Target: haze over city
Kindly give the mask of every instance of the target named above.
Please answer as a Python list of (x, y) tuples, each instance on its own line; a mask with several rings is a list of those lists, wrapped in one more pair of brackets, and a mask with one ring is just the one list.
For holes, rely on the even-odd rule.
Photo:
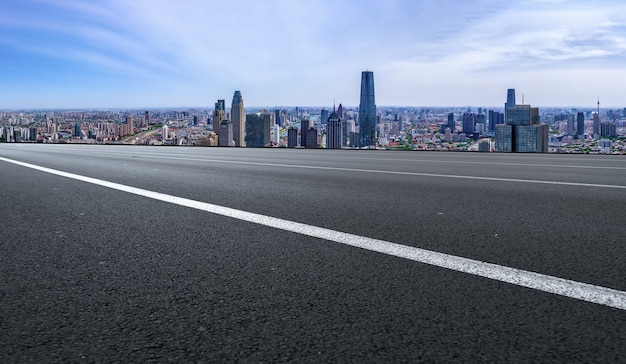
[(294, 105), (330, 105), (334, 98), (346, 105), (359, 104), (360, 70), (375, 70), (377, 105), (503, 105), (503, 90), (514, 86), (532, 106), (593, 106), (599, 96), (603, 107), (623, 107), (621, 82), (626, 76), (626, 5), (621, 1), (463, 1), (249, 1), (225, 2), (187, 1), (106, 1), (102, 2), (33, 0), (29, 1), (3, 1), (0, 5), (0, 52), (3, 86), (0, 95), (0, 109), (202, 106), (206, 106), (241, 89), (249, 106)]

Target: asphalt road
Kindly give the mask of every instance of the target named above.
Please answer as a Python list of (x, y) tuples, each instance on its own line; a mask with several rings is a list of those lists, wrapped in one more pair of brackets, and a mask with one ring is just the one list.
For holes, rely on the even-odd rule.
[(554, 155), (163, 147), (0, 144), (0, 236), (0, 362), (404, 362), (626, 362), (626, 310), (456, 271), (157, 200), (9, 163), (17, 161), (183, 198), (371, 238), (626, 292), (626, 160), (625, 156)]

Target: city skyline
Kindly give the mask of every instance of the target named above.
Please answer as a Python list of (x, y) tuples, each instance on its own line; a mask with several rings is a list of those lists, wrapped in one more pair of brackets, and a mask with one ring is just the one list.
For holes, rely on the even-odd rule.
[[(39, 1), (6, 1), (0, 4), (0, 34), (3, 86), (0, 96), (0, 109), (107, 108), (206, 106), (236, 90), (242, 90), (249, 105), (329, 105), (333, 97), (348, 105), (359, 104), (359, 72), (368, 69), (377, 73), (377, 104), (392, 106), (428, 105), (433, 106), (468, 105), (501, 105), (501, 90), (512, 86), (528, 96), (525, 101), (538, 107), (593, 105), (599, 95), (603, 107), (623, 107), (619, 79), (626, 77), (626, 21), (618, 15), (626, 12), (626, 5), (618, 1), (532, 1), (517, 3), (477, 0), (458, 3), (398, 1), (331, 2), (243, 1), (233, 4), (192, 1), (176, 4), (165, 1), (134, 2), (110, 1), (100, 3)], [(259, 28), (258, 19), (271, 19)]]

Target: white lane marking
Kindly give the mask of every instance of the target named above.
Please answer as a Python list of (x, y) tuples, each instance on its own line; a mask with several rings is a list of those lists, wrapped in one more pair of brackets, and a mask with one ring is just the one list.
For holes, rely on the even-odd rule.
[(619, 309), (626, 310), (626, 292), (523, 270), (404, 245), (382, 240), (370, 238), (310, 225), (193, 200), (147, 190), (98, 179), (57, 170), (0, 157), (0, 160), (36, 170), (153, 199), (261, 225), (343, 244), (452, 270), (470, 274), (537, 290)]
[[(465, 164), (490, 165), (521, 166), (538, 167), (561, 168), (597, 169), (620, 170), (626, 170), (626, 167), (607, 166), (574, 165), (552, 164), (526, 163), (508, 162), (467, 161), (439, 159), (438, 160), (416, 159), (390, 158), (369, 158), (349, 156), (351, 157), (338, 156), (334, 155), (332, 160), (358, 160), (365, 161), (369, 160), (374, 161), (389, 161), (409, 163), (432, 163)], [(509, 155), (500, 153), (495, 155), (491, 153), (490, 157), (501, 159), (514, 158)], [(309, 160), (317, 161), (320, 155), (307, 155), (303, 154), (299, 157)], [(117, 152), (113, 153), (109, 150), (106, 152), (96, 152), (99, 154), (113, 154), (128, 155), (130, 152)], [(567, 161), (566, 156), (563, 158), (540, 158), (541, 161), (550, 160)], [(393, 152), (381, 151), (381, 157), (383, 153), (397, 153), (400, 158), (402, 152)], [(449, 156), (451, 153), (442, 152), (439, 156)], [(360, 152), (355, 150), (343, 150), (346, 152)], [(85, 148), (75, 148), (83, 152)], [(591, 156), (586, 156), (587, 160), (596, 156)], [(243, 148), (237, 151), (244, 151), (249, 149)], [(63, 149), (69, 149), (67, 146), (63, 145)], [(60, 146), (51, 143), (49, 146)], [(96, 148), (101, 146), (92, 146)]]
[(270, 163), (262, 162), (252, 162), (214, 159), (180, 157), (160, 156), (136, 153), (127, 153), (123, 152), (115, 154), (145, 158), (178, 160), (195, 161), (213, 163), (219, 163), (266, 166), (273, 167), (294, 168), (305, 169), (328, 170), (348, 172), (370, 173), (430, 177), (478, 180), (527, 183), (572, 186), (583, 187), (609, 188), (618, 189), (626, 189), (626, 186), (620, 185), (593, 184), (587, 183), (537, 180), (535, 180), (475, 176), (453, 175), (413, 172), (397, 171), (391, 171), (364, 169), (345, 168), (341, 167), (315, 166)]

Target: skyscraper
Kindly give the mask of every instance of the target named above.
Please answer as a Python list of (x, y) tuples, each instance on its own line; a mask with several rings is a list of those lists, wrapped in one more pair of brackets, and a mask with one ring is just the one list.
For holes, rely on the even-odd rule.
[(225, 110), (225, 100), (219, 100), (215, 103), (215, 107), (212, 116), (212, 123), (213, 131), (217, 134), (219, 135), (221, 121), (225, 120), (226, 119)]
[(307, 139), (308, 141), (307, 135), (309, 131), (309, 123), (310, 123), (309, 119), (305, 118), (301, 120), (300, 136), (301, 135), (300, 139), (300, 143), (301, 147), (306, 148), (307, 148)]
[(469, 138), (469, 135), (474, 133), (475, 120), (475, 116), (477, 116), (473, 113), (464, 113), (462, 117), (462, 132), (467, 134)]
[(574, 115), (567, 115), (567, 135), (569, 136), (573, 136), (574, 134), (575, 124)]
[(505, 106), (505, 124), (496, 125), (495, 130), (495, 147), (497, 152), (535, 152), (544, 153), (548, 152), (548, 125), (539, 122), (539, 112), (538, 108), (533, 108), (529, 105), (515, 105), (509, 104), (511, 96), (510, 91), (513, 89), (509, 89)]
[(318, 133), (316, 128), (310, 127), (306, 134), (306, 148), (310, 148), (314, 149), (319, 147), (318, 142)]
[(228, 147), (233, 146), (233, 131), (232, 124), (229, 120), (224, 120), (219, 123), (220, 135), (218, 139), (218, 145), (221, 147)]
[(321, 111), (320, 121), (322, 125), (326, 125), (328, 121), (329, 113), (327, 109), (323, 108)]
[(274, 110), (275, 116), (275, 121), (278, 125), (282, 127), (283, 125), (282, 121), (281, 120), (281, 114), (280, 109), (276, 109)]
[(271, 146), (271, 129), (274, 123), (275, 114), (263, 112), (262, 113), (250, 114), (246, 115), (246, 134), (245, 139), (246, 143), (246, 147), (264, 147)]
[(235, 91), (232, 102), (231, 107), (231, 119), (233, 136), (234, 142), (237, 147), (245, 147), (245, 120), (244, 105), (242, 97), (240, 91)]
[(516, 100), (515, 89), (508, 89), (507, 92), (507, 100), (505, 104), (505, 110), (507, 106), (512, 106), (516, 105)]
[(328, 118), (327, 127), (327, 131), (326, 138), (327, 136), (326, 147), (329, 149), (342, 149), (342, 122), (334, 108), (332, 112)]
[(296, 148), (298, 143), (297, 142), (297, 135), (298, 133), (297, 128), (291, 127), (288, 130), (288, 142), (287, 147), (290, 148)]
[(455, 130), (456, 125), (455, 124), (455, 116), (453, 112), (448, 113), (448, 117), (447, 128), (450, 128), (451, 132), (454, 132)]
[(376, 111), (374, 85), (373, 71), (362, 71), (360, 102), (358, 116), (360, 128), (359, 129), (359, 147), (367, 147), (376, 145), (376, 133), (375, 135), (377, 117), (376, 116)]
[(578, 139), (582, 139), (584, 138), (585, 130), (585, 126), (584, 122), (585, 118), (583, 112), (579, 112), (577, 113), (576, 126), (576, 134)]
[(597, 111), (593, 116), (593, 129), (594, 137), (598, 136), (600, 133), (600, 127), (601, 121), (599, 105), (600, 106), (599, 98), (598, 100), (597, 105)]

